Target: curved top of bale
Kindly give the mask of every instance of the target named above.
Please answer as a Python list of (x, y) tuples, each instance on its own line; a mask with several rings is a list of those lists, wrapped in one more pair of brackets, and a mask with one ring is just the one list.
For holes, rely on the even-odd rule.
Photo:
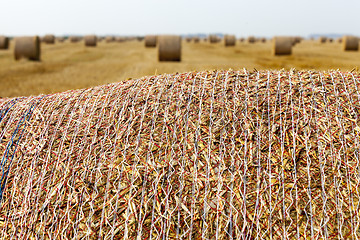
[[(75, 238), (95, 238), (101, 231), (104, 236), (119, 238), (149, 238), (152, 231), (197, 238), (219, 230), (219, 238), (242, 238), (244, 223), (248, 238), (269, 234), (272, 224), (287, 221), (287, 227), (274, 230), (271, 236), (276, 239), (286, 236), (296, 238), (298, 232), (308, 236), (315, 234), (341, 237), (353, 234), (353, 224), (358, 224), (358, 213), (352, 209), (360, 197), (356, 187), (359, 183), (358, 172), (359, 96), (360, 74), (347, 72), (283, 71), (259, 71), (253, 72), (243, 71), (209, 71), (153, 76), (85, 89), (55, 94), (20, 98), (0, 99), (0, 152), (2, 156), (1, 201), (0, 211), (1, 237), (7, 239), (17, 229), (16, 236), (30, 236), (45, 235), (50, 238), (57, 238), (61, 232)], [(353, 221), (339, 221), (339, 211), (344, 219), (353, 219)], [(329, 228), (322, 228), (325, 221), (329, 224)], [(183, 223), (181, 228), (177, 228), (179, 221)]]

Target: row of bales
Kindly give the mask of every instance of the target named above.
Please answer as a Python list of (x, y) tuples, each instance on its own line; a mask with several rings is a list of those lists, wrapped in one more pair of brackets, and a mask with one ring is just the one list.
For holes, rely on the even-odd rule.
[[(22, 58), (35, 61), (40, 61), (40, 57), (41, 53), (40, 48), (41, 43), (50, 44), (55, 44), (56, 41), (63, 42), (67, 40), (72, 43), (83, 41), (86, 47), (96, 47), (99, 41), (104, 41), (108, 43), (113, 42), (123, 42), (132, 40), (136, 40), (140, 41), (144, 40), (146, 48), (151, 48), (158, 47), (158, 61), (181, 61), (182, 43), (182, 37), (178, 35), (147, 35), (144, 37), (119, 37), (113, 36), (99, 37), (95, 35), (60, 37), (55, 37), (55, 35), (48, 34), (40, 38), (39, 36), (23, 37), (15, 37), (14, 57), (16, 61)], [(207, 38), (193, 37), (184, 37), (185, 41), (189, 43), (191, 42), (198, 43), (201, 41), (205, 41), (214, 44), (221, 42), (223, 42), (225, 47), (231, 47), (235, 46), (237, 42), (244, 42), (252, 44), (257, 42), (264, 43), (269, 40), (265, 38), (259, 38), (252, 36), (237, 39), (234, 35), (225, 35), (222, 37), (211, 33)], [(286, 55), (291, 55), (293, 47), (304, 39), (302, 37), (277, 36), (272, 38), (271, 54), (275, 56)], [(358, 51), (359, 47), (359, 38), (354, 36), (344, 36), (336, 41), (342, 43), (342, 51)], [(0, 49), (9, 49), (9, 37), (4, 36), (0, 36)], [(332, 42), (327, 37), (319, 37), (318, 41), (321, 43)]]

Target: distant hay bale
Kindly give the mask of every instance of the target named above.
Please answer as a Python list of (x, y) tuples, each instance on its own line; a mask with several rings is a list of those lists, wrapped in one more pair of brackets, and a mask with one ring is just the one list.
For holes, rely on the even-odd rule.
[(15, 60), (18, 60), (22, 58), (25, 58), (29, 60), (36, 61), (40, 61), (40, 38), (37, 36), (34, 36), (30, 37), (19, 37), (15, 38), (15, 43), (14, 54)]
[(327, 39), (328, 38), (324, 36), (320, 36), (322, 37), (319, 37), (319, 42), (322, 43), (326, 43)]
[(266, 43), (267, 39), (265, 37), (261, 37), (263, 38), (260, 38), (260, 42), (265, 43)]
[(239, 40), (240, 42), (244, 42), (245, 40), (245, 38), (240, 38)]
[(145, 38), (145, 47), (156, 47), (157, 43), (157, 36), (155, 35), (146, 35)]
[(338, 38), (337, 41), (338, 43), (342, 43), (342, 38)]
[(163, 35), (158, 37), (159, 46), (158, 47), (158, 60), (161, 61), (181, 61), (181, 37), (176, 35)]
[(107, 43), (114, 42), (115, 41), (115, 37), (113, 36), (107, 36), (105, 40)]
[(332, 43), (334, 40), (331, 38), (329, 38), (328, 41), (330, 43)]
[(97, 45), (97, 36), (95, 35), (88, 35), (84, 37), (85, 46), (90, 47), (96, 47)]
[(124, 37), (116, 37), (115, 40), (117, 42), (121, 42), (121, 43), (126, 41), (127, 39)]
[(49, 35), (45, 35), (42, 39), (42, 43), (43, 42), (47, 44), (54, 44), (55, 42), (55, 36), (51, 34), (47, 34)]
[(59, 42), (63, 42), (67, 39), (64, 37), (58, 37), (55, 39)]
[(254, 36), (250, 36), (247, 38), (247, 42), (250, 43), (255, 43), (256, 42), (256, 38)]
[(217, 43), (221, 41), (220, 37), (216, 36), (218, 35), (212, 34), (210, 35), (209, 36), (209, 42), (212, 43)]
[(236, 38), (235, 35), (226, 35), (224, 36), (225, 44), (226, 48), (228, 46), (235, 46), (236, 42)]
[(292, 51), (293, 42), (292, 38), (288, 37), (274, 37), (273, 40), (272, 50), (272, 54), (275, 56), (282, 55), (291, 55)]
[(0, 49), (8, 49), (9, 47), (9, 38), (5, 36), (0, 36)]
[(359, 47), (359, 39), (357, 37), (353, 36), (343, 36), (342, 41), (342, 46), (344, 51), (357, 51)]
[(70, 36), (69, 38), (70, 42), (75, 43), (81, 41), (81, 37), (77, 36)]
[(187, 37), (185, 38), (186, 42), (190, 43), (192, 41), (192, 37)]
[(194, 43), (199, 43), (200, 42), (200, 38), (198, 37), (194, 37), (193, 39)]

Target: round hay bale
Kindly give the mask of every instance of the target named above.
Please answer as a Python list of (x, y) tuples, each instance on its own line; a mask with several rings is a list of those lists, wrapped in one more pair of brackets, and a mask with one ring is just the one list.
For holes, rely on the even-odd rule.
[(161, 61), (181, 61), (181, 38), (180, 36), (172, 35), (163, 35), (158, 37), (159, 46), (158, 47), (158, 60)]
[(245, 40), (245, 38), (240, 38), (239, 40), (240, 42), (244, 42)]
[(126, 37), (117, 37), (116, 36), (115, 41), (118, 42), (122, 43), (127, 41)]
[(107, 36), (105, 40), (107, 43), (114, 42), (115, 41), (115, 37), (113, 36)]
[(96, 47), (97, 45), (97, 36), (95, 35), (86, 35), (88, 36), (84, 36), (84, 38), (85, 46), (90, 47)]
[(79, 36), (70, 36), (69, 39), (71, 43), (76, 43), (80, 41), (81, 41), (81, 37)]
[(209, 42), (212, 43), (217, 43), (221, 41), (220, 37), (216, 36), (218, 35), (212, 34), (210, 35), (209, 36)]
[(247, 39), (247, 43), (255, 43), (256, 42), (256, 38), (253, 36), (249, 36)]
[(343, 36), (342, 41), (342, 47), (344, 51), (357, 51), (359, 48), (359, 39), (357, 37), (353, 36)]
[(47, 239), (150, 239), (156, 237), (163, 239), (215, 239), (291, 239), (355, 239), (359, 232), (359, 163), (359, 121), (360, 117), (358, 97), (360, 74), (356, 72), (322, 71), (250, 71), (245, 69), (238, 71), (206, 71), (150, 76), (95, 87), (47, 95), (5, 99), (0, 99), (0, 156), (2, 160), (1, 170), (0, 213), (0, 239)]
[(231, 46), (235, 46), (236, 44), (236, 39), (235, 35), (225, 35), (224, 37), (225, 47)]
[(198, 37), (194, 37), (193, 39), (194, 43), (199, 43), (200, 42), (200, 38)]
[(320, 36), (322, 37), (319, 37), (319, 42), (322, 43), (326, 43), (327, 39), (328, 38), (324, 36)]
[(145, 47), (151, 47), (149, 48), (156, 47), (157, 43), (157, 36), (155, 35), (146, 35), (145, 38)]
[(187, 43), (190, 43), (192, 41), (192, 37), (186, 37), (185, 39)]
[(8, 49), (9, 47), (9, 38), (5, 36), (0, 36), (0, 49)]
[(265, 37), (261, 37), (263, 38), (260, 38), (260, 42), (262, 43), (266, 43), (267, 39)]
[(59, 42), (63, 42), (67, 39), (64, 37), (58, 37), (55, 39)]
[(55, 42), (55, 36), (50, 34), (47, 35), (46, 35), (42, 38), (42, 42), (46, 43), (47, 44), (54, 44)]
[(34, 61), (40, 61), (40, 38), (37, 36), (34, 36), (30, 37), (19, 37), (15, 38), (14, 56), (15, 60), (19, 60), (19, 59), (23, 58)]
[(272, 54), (275, 56), (282, 55), (291, 55), (292, 52), (293, 40), (291, 37), (274, 37), (273, 40), (272, 50)]

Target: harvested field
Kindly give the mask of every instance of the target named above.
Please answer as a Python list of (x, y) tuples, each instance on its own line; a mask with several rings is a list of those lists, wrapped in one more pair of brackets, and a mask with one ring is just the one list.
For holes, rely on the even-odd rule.
[(181, 62), (163, 62), (159, 63), (157, 55), (158, 51), (156, 48), (145, 48), (144, 42), (130, 41), (119, 43), (115, 42), (109, 43), (104, 41), (97, 44), (97, 48), (86, 48), (83, 42), (71, 43), (67, 40), (63, 43), (57, 43), (53, 45), (41, 44), (41, 62), (31, 62), (25, 61), (15, 62), (13, 58), (13, 41), (11, 42), (9, 50), (0, 50), (0, 97), (12, 97), (54, 93), (74, 89), (85, 88), (124, 80), (130, 78), (138, 78), (154, 74), (209, 70), (214, 69), (240, 69), (244, 68), (251, 69), (279, 69), (284, 68), (288, 70), (292, 68), (300, 69), (315, 69), (319, 70), (338, 69), (345, 71), (350, 71), (354, 68), (360, 67), (360, 51), (343, 52), (341, 43), (327, 43), (321, 44), (316, 41), (305, 40), (293, 47), (291, 56), (271, 56), (272, 42), (250, 44), (245, 42), (238, 42), (233, 48), (225, 48), (223, 44), (212, 44), (202, 41), (198, 44), (182, 42), (182, 55)]
[(0, 153), (2, 157), (0, 224), (0, 238), (47, 239), (69, 238), (112, 239), (180, 238), (235, 239), (316, 239), (359, 238), (360, 208), (359, 150), (360, 74), (338, 71), (243, 71), (209, 71), (159, 75), (129, 80), (97, 87), (49, 95), (0, 99)]

